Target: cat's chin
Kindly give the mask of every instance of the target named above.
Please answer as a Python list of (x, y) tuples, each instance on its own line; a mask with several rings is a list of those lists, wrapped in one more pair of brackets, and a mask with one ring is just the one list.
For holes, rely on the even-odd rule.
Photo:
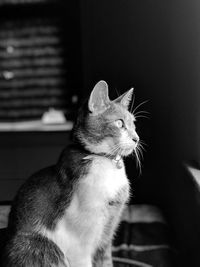
[(132, 148), (128, 149), (126, 149), (122, 151), (121, 156), (124, 157), (125, 157), (133, 153), (134, 149)]
[(133, 153), (134, 149), (135, 148), (129, 148), (125, 149), (121, 149), (120, 152), (120, 153), (111, 156), (118, 157), (116, 156), (124, 157), (128, 156)]

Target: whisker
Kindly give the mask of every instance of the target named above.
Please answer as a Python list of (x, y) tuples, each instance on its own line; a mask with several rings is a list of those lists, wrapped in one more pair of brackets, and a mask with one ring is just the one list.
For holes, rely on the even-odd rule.
[(139, 143), (140, 147), (145, 151), (146, 151), (146, 148), (144, 148), (149, 146), (142, 140), (140, 140)]
[(135, 149), (136, 163), (137, 168), (138, 167), (140, 175), (141, 175), (141, 165), (140, 156), (139, 156), (137, 148)]
[(142, 145), (138, 144), (137, 149), (138, 149), (138, 153), (139, 153), (142, 160), (144, 159), (143, 153), (142, 148), (143, 150)]
[(145, 100), (147, 101), (144, 101), (136, 106), (136, 108), (134, 109), (132, 113), (134, 114), (135, 111), (141, 106), (148, 102), (149, 102), (149, 100)]
[(120, 148), (119, 144), (118, 144), (114, 146), (109, 152), (108, 158), (112, 158), (113, 157), (113, 153), (114, 155), (117, 151), (118, 153)]
[(135, 119), (139, 118), (143, 118), (150, 119), (150, 117), (142, 115), (135, 116), (134, 114)]
[(123, 150), (122, 148), (119, 148), (119, 153), (121, 154)]
[(150, 112), (142, 110), (141, 111), (137, 111), (137, 112), (133, 114), (135, 116), (139, 114), (150, 114)]
[(148, 146), (141, 138), (139, 142), (139, 143), (144, 145), (147, 146)]
[(119, 97), (121, 95), (119, 91), (115, 88), (116, 94), (117, 92), (117, 97)]
[(121, 145), (117, 144), (111, 149), (111, 152), (114, 152), (120, 148), (120, 146)]
[(138, 157), (140, 158), (140, 162), (142, 158), (143, 160), (143, 156), (141, 148), (138, 146), (137, 145), (136, 149), (138, 153)]
[(140, 160), (141, 165), (142, 167), (142, 162), (144, 159), (143, 152), (141, 148), (138, 148), (138, 153)]
[(132, 113), (134, 104), (135, 102), (135, 95), (133, 95), (131, 106), (130, 111), (130, 113)]
[(139, 142), (138, 146), (142, 153), (144, 152), (142, 150), (146, 151), (146, 150), (142, 144), (140, 143)]

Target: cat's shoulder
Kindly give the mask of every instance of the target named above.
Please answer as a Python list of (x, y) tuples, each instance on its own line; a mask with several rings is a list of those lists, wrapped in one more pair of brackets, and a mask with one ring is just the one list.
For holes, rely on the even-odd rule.
[(70, 171), (70, 173), (76, 173), (77, 176), (79, 176), (78, 174), (86, 171), (91, 162), (91, 160), (90, 159), (86, 160), (85, 159), (88, 155), (88, 151), (85, 150), (80, 146), (72, 144), (70, 144), (61, 152), (60, 156), (56, 165), (59, 170), (63, 170)]

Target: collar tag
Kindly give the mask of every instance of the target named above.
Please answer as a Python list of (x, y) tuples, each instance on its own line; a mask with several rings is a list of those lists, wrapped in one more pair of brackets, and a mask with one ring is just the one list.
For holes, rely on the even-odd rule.
[(113, 161), (118, 169), (121, 169), (123, 166), (123, 161), (120, 155), (117, 155), (113, 160)]

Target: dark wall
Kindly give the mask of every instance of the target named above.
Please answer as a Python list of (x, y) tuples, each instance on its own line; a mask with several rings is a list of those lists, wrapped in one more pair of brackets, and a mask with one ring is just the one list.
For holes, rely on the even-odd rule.
[(199, 159), (199, 131), (198, 129), (200, 122), (199, 108), (200, 92), (200, 22), (199, 18), (200, 2), (196, 0), (189, 1), (183, 0), (185, 1), (176, 0), (173, 4), (170, 20), (171, 24), (171, 51), (172, 62), (171, 66), (172, 72), (171, 82), (172, 104), (173, 118), (172, 122), (173, 136), (173, 142), (177, 151), (176, 153), (180, 159)]
[[(196, 0), (188, 1), (158, 1), (112, 0), (108, 1), (87, 0), (82, 2), (83, 61), (85, 84), (86, 90), (91, 88), (98, 79), (106, 79), (112, 88), (123, 91), (133, 86), (135, 87), (136, 99), (137, 103), (147, 99), (151, 100), (143, 108), (151, 112), (151, 121), (140, 122), (142, 126), (141, 132), (145, 132), (144, 137), (149, 145), (149, 155), (155, 159), (174, 160), (196, 159), (198, 155), (197, 144), (197, 114), (200, 83), (199, 79), (200, 55), (200, 23), (198, 11), (200, 3)], [(110, 96), (117, 96), (114, 89)]]
[[(148, 104), (141, 108), (150, 112), (151, 122), (140, 120), (145, 129), (144, 133), (148, 130), (148, 136), (145, 136), (151, 150), (153, 150), (155, 155), (163, 152), (163, 146), (168, 150), (170, 139), (168, 126), (171, 115), (168, 108), (170, 96), (168, 92), (169, 90), (169, 74), (170, 70), (169, 51), (169, 29), (166, 23), (168, 11), (163, 5), (163, 3), (148, 1), (130, 1), (125, 0), (117, 1), (112, 0), (110, 1), (87, 1), (87, 6), (84, 5), (84, 13), (85, 17), (83, 33), (87, 32), (86, 38), (82, 37), (85, 41), (84, 54), (86, 58), (84, 62), (85, 80), (86, 86), (91, 87), (97, 80), (102, 79), (107, 80), (110, 86), (122, 92), (133, 86), (135, 87), (136, 103), (146, 100), (150, 100)], [(115, 90), (113, 90), (110, 96), (116, 96)], [(150, 123), (150, 133), (148, 127)]]
[(110, 93), (112, 97), (116, 96), (115, 88), (122, 92), (134, 85), (137, 104), (149, 98), (149, 103), (140, 108), (150, 112), (150, 120), (139, 119), (137, 124), (140, 135), (148, 145), (141, 178), (134, 178), (135, 170), (131, 171), (133, 165), (129, 164), (129, 176), (133, 182), (133, 201), (143, 201), (155, 203), (163, 208), (173, 229), (178, 245), (182, 252), (181, 256), (186, 266), (200, 266), (199, 247), (200, 234), (196, 230), (200, 223), (199, 212), (199, 204), (194, 193), (194, 186), (191, 182), (189, 176), (185, 174), (182, 162), (189, 160), (200, 160), (200, 146), (199, 142), (200, 126), (200, 2), (196, 0), (187, 1), (183, 0), (166, 1), (150, 0), (143, 1), (129, 0), (87, 0), (81, 1), (83, 58), (85, 90), (89, 92), (98, 79), (105, 79), (113, 89)]

